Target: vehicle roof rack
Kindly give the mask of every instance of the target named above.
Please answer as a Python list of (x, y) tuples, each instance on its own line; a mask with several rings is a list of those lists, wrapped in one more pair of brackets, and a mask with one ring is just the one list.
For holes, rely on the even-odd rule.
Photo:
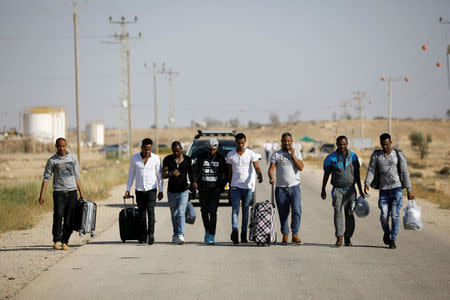
[(236, 134), (236, 130), (198, 130), (198, 134), (196, 136), (195, 134), (195, 139), (199, 139), (200, 137), (207, 136), (235, 136)]

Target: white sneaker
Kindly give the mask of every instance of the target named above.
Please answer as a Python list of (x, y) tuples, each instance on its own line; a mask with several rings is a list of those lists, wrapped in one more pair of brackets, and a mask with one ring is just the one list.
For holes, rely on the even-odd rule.
[(183, 235), (179, 235), (178, 238), (178, 245), (180, 245), (184, 244), (185, 240), (184, 241), (184, 236)]

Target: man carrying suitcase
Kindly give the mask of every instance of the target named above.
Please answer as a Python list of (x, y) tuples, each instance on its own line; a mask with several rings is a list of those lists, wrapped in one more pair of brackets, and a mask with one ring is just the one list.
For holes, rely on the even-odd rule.
[(282, 148), (272, 154), (268, 174), (271, 185), (275, 183), (274, 176), (274, 171), (276, 167), (276, 182), (275, 195), (281, 226), (281, 231), (283, 235), (282, 244), (288, 244), (289, 233), (288, 218), (290, 210), (292, 210), (291, 219), (292, 243), (299, 244), (303, 244), (298, 235), (301, 219), (301, 202), (300, 179), (300, 171), (302, 171), (304, 166), (300, 151), (293, 148), (292, 145), (293, 140), (291, 133), (287, 132), (282, 134), (281, 140)]
[(43, 180), (40, 193), (39, 203), (42, 205), (44, 202), (44, 192), (53, 174), (53, 197), (54, 207), (52, 233), (54, 242), (53, 249), (60, 250), (69, 250), (68, 242), (73, 230), (72, 225), (72, 220), (73, 210), (77, 201), (77, 188), (81, 198), (84, 199), (84, 195), (82, 191), (79, 168), (79, 164), (77, 158), (66, 150), (67, 140), (63, 138), (57, 138), (55, 145), (57, 150), (56, 154), (49, 158), (46, 164)]
[(227, 153), (228, 175), (228, 180), (230, 183), (230, 197), (232, 205), (232, 232), (230, 237), (234, 244), (239, 244), (238, 223), (239, 207), (242, 199), (242, 213), (241, 236), (241, 243), (247, 243), (247, 232), (249, 216), (249, 208), (252, 195), (253, 182), (252, 179), (252, 174), (256, 171), (259, 184), (263, 181), (262, 175), (258, 163), (258, 157), (254, 151), (245, 147), (246, 137), (243, 133), (240, 133), (235, 136), (236, 149)]
[(223, 191), (227, 182), (226, 171), (226, 162), (224, 157), (218, 151), (219, 142), (215, 139), (210, 139), (207, 143), (207, 151), (199, 155), (193, 167), (193, 180), (192, 184), (193, 188), (199, 190), (199, 198), (203, 223), (205, 230), (204, 242), (210, 244), (215, 244), (215, 237), (217, 218), (217, 211), (220, 195)]
[[(348, 143), (347, 137), (343, 136), (339, 136), (336, 140), (337, 150), (326, 157), (323, 164), (324, 173), (321, 194), (321, 199), (326, 200), (326, 193), (325, 188), (330, 174), (332, 175), (331, 184), (333, 185), (332, 194), (332, 203), (334, 210), (334, 221), (336, 241), (335, 247), (348, 246), (352, 246), (351, 240), (355, 227), (355, 219), (353, 213), (353, 209), (352, 205), (356, 198), (355, 183), (357, 184), (360, 195), (363, 197), (364, 195), (361, 184), (360, 175), (360, 165), (357, 155), (347, 149)], [(342, 209), (344, 209), (345, 221), (345, 233), (344, 230), (344, 223)]]
[[(126, 198), (130, 198), (130, 190), (135, 179), (135, 188), (136, 200), (140, 214), (139, 215), (140, 220), (138, 221), (141, 225), (138, 235), (139, 237), (138, 241), (141, 244), (148, 242), (149, 246), (154, 243), (154, 232), (155, 216), (154, 211), (156, 199), (161, 200), (163, 197), (163, 181), (161, 169), (161, 164), (159, 156), (151, 153), (153, 142), (149, 137), (142, 140), (141, 147), (141, 152), (135, 154), (131, 157), (130, 162), (128, 178), (126, 192), (124, 196)], [(146, 216), (148, 212), (148, 229), (147, 231)], [(159, 191), (157, 196), (157, 187)]]

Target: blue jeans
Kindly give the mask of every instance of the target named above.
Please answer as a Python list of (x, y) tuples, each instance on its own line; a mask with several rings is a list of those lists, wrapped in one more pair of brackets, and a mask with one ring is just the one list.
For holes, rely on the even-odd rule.
[(232, 230), (238, 230), (238, 222), (239, 210), (241, 199), (242, 201), (242, 220), (241, 231), (247, 231), (249, 216), (249, 207), (252, 196), (252, 189), (243, 189), (236, 187), (230, 187), (231, 191), (232, 215)]
[[(390, 234), (390, 240), (395, 241), (397, 236), (400, 222), (400, 210), (402, 206), (402, 199), (403, 193), (401, 187), (392, 189), (386, 190), (380, 190), (379, 195), (378, 207), (379, 207), (381, 212), (380, 217), (380, 221), (384, 232)], [(389, 216), (391, 217), (391, 221), (392, 225), (390, 229), (389, 224)]]
[(288, 218), (290, 210), (292, 210), (291, 219), (291, 230), (293, 234), (298, 234), (300, 228), (301, 218), (301, 197), (300, 184), (295, 186), (287, 187), (276, 187), (275, 191), (275, 195), (280, 221), (282, 234), (289, 234)]
[(170, 208), (173, 228), (173, 236), (176, 237), (180, 235), (184, 236), (185, 224), (185, 220), (186, 206), (188, 201), (189, 195), (189, 190), (179, 193), (172, 193), (168, 192), (168, 200)]

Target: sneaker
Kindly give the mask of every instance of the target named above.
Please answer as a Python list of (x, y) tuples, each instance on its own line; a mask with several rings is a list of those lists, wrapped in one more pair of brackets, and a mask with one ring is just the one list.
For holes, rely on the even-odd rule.
[(345, 237), (344, 240), (344, 246), (348, 246), (348, 247), (352, 246), (352, 245), (351, 241), (349, 237)]
[(154, 235), (152, 234), (151, 233), (148, 237), (148, 245), (152, 245), (154, 242)]
[(209, 239), (208, 244), (213, 245), (215, 244), (215, 235), (211, 235), (213, 234), (209, 235)]
[(343, 236), (338, 236), (335, 244), (336, 247), (340, 247), (343, 246)]
[(247, 237), (247, 233), (246, 231), (242, 231), (241, 234), (241, 243), (246, 243), (248, 242)]
[(177, 243), (177, 241), (178, 237), (176, 236), (172, 236), (172, 243)]
[(303, 243), (297, 234), (292, 234), (292, 243), (299, 244), (297, 245), (302, 245)]
[(63, 243), (62, 246), (62, 250), (66, 251), (71, 249), (70, 248), (67, 244), (68, 243)]
[(239, 243), (238, 236), (238, 230), (233, 229), (231, 234), (230, 238), (233, 242), (233, 244), (237, 244)]
[(62, 246), (61, 242), (55, 242), (52, 248), (56, 250), (61, 250), (61, 246)]
[(184, 236), (183, 235), (179, 235), (178, 238), (177, 243), (178, 241), (178, 245), (183, 245), (185, 241), (184, 238)]
[(205, 232), (204, 238), (204, 242), (207, 243), (209, 243), (210, 239), (210, 235), (211, 236), (208, 232)]
[(289, 235), (287, 234), (283, 234), (282, 243), (283, 245), (287, 245), (288, 243)]
[(397, 248), (395, 242), (396, 241), (393, 241), (391, 240), (389, 244), (389, 249), (396, 249)]
[(390, 238), (390, 234), (386, 232), (385, 232), (383, 236), (383, 241), (385, 245), (389, 245), (391, 241)]

